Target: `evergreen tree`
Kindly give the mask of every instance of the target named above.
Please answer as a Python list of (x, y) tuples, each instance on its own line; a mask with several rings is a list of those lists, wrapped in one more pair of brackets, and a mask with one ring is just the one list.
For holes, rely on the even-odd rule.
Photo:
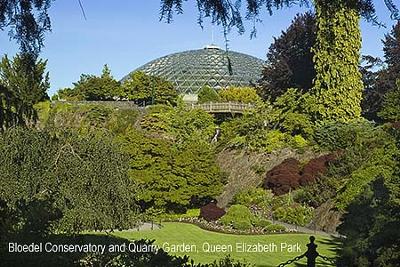
[(398, 226), (400, 223), (400, 191), (398, 186), (400, 181), (398, 173), (389, 179), (378, 179), (370, 184), (348, 208), (348, 213), (343, 217), (343, 222), (339, 227), (339, 232), (346, 236), (343, 243), (343, 248), (340, 252), (339, 266), (398, 266), (400, 259), (400, 251), (398, 245), (398, 241), (400, 237), (400, 231)]
[(372, 56), (367, 55), (362, 57), (360, 69), (361, 75), (362, 73), (364, 87), (362, 103), (362, 112), (363, 116), (369, 120), (379, 121), (381, 119), (377, 116), (377, 112), (380, 108), (381, 103), (379, 99), (381, 98), (377, 89), (377, 79), (383, 72), (382, 68), (384, 63), (380, 58), (376, 58)]
[(259, 94), (265, 99), (269, 98), (273, 100), (285, 93), (288, 88), (297, 88), (306, 93), (312, 86), (312, 82), (315, 77), (315, 72), (313, 60), (313, 54), (311, 50), (315, 43), (316, 39), (316, 26), (315, 17), (312, 13), (308, 12), (304, 14), (296, 16), (287, 30), (283, 32), (280, 37), (274, 39), (274, 43), (269, 48), (266, 65), (263, 71), (263, 76), (260, 82)]
[(9, 35), (16, 40), (20, 47), (21, 52), (29, 54), (35, 58), (36, 58), (43, 46), (44, 36), (45, 32), (50, 30), (51, 27), (50, 20), (48, 13), (52, 0), (30, 0), (18, 1), (12, 0), (14, 1), (1, 1), (0, 8), (0, 31), (9, 28), (10, 30)]
[[(136, 184), (127, 177), (128, 157), (122, 152), (112, 136), (100, 131), (83, 135), (73, 131), (61, 131), (57, 134), (32, 129), (12, 128), (0, 135), (0, 199), (0, 203), (5, 202), (7, 207), (12, 211), (15, 217), (9, 230), (24, 234), (33, 233), (59, 232), (79, 233), (85, 230), (91, 230), (128, 229), (134, 225), (137, 218), (135, 208), (135, 195), (138, 190)], [(0, 218), (0, 234), (4, 231), (3, 227), (5, 218)]]
[(36, 119), (36, 113), (33, 107), (33, 105), (45, 99), (48, 99), (47, 91), (50, 85), (49, 80), (49, 75), (46, 71), (46, 67), (47, 61), (39, 60), (32, 61), (32, 57), (27, 54), (18, 54), (11, 60), (6, 56), (1, 60), (0, 65), (0, 130), (6, 128), (17, 125), (25, 125), (29, 123), (33, 123)]
[(400, 121), (400, 78), (397, 82), (397, 88), (390, 91), (385, 95), (382, 109), (378, 114), (382, 119), (395, 122)]
[(400, 20), (392, 29), (390, 33), (386, 35), (383, 41), (384, 47), (384, 54), (386, 67), (376, 72), (376, 80), (372, 87), (366, 90), (363, 104), (364, 108), (364, 112), (367, 118), (377, 120), (383, 119), (376, 114), (384, 108), (383, 104), (385, 100), (385, 95), (397, 89), (395, 80), (400, 79)]

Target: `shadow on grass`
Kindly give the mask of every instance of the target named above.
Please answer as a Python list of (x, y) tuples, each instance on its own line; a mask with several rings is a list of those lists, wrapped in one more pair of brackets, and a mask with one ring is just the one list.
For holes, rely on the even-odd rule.
[(343, 239), (338, 237), (333, 237), (330, 239), (321, 239), (318, 243), (329, 246), (329, 249), (327, 250), (331, 251), (337, 255), (340, 251), (340, 249), (342, 245)]
[[(305, 263), (309, 257), (315, 261), (315, 266), (336, 266), (336, 257), (329, 257), (320, 253), (314, 243), (315, 238), (312, 236), (309, 237), (311, 242), (307, 245), (308, 249), (306, 253), (302, 255), (298, 255), (298, 257), (303, 257), (303, 258), (290, 264), (284, 265), (286, 266), (307, 267), (307, 264)], [(319, 238), (318, 243), (329, 247), (328, 250), (332, 252), (336, 255), (338, 255), (342, 243), (342, 239), (336, 237), (332, 237), (332, 239), (327, 239)]]

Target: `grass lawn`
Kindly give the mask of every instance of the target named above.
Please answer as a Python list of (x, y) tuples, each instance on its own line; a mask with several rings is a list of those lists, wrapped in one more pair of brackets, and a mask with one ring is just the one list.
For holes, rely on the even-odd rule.
[[(137, 231), (126, 231), (114, 233), (115, 236), (130, 239), (128, 240), (147, 239), (155, 239), (157, 245), (166, 249), (170, 249), (172, 254), (181, 255), (188, 255), (197, 263), (207, 263), (223, 257), (226, 254), (230, 254), (236, 259), (245, 260), (258, 266), (276, 266), (279, 264), (302, 254), (306, 251), (306, 245), (309, 241), (309, 235), (299, 234), (250, 235), (236, 235), (217, 233), (204, 230), (194, 225), (182, 223), (164, 223), (162, 229), (157, 230)], [(334, 257), (338, 246), (338, 242), (331, 238), (316, 235), (316, 243), (318, 246), (318, 252), (323, 255), (329, 257)], [(241, 249), (242, 245), (237, 245), (237, 243), (245, 243), (248, 245), (255, 245), (259, 244), (266, 245), (263, 252), (246, 252)], [(186, 244), (188, 252), (173, 252), (172, 249), (181, 244)], [(319, 258), (320, 266), (333, 266)], [(293, 266), (305, 266), (306, 260), (300, 260), (298, 265), (290, 265)], [(226, 252), (213, 252), (218, 244), (221, 251), (225, 248)]]

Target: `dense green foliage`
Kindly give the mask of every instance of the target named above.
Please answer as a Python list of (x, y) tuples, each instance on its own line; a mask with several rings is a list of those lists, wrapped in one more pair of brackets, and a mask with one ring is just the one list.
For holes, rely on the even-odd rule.
[(141, 105), (156, 104), (160, 104), (175, 105), (177, 100), (178, 93), (171, 82), (169, 82), (162, 78), (148, 75), (142, 72), (132, 72), (126, 80), (124, 80), (121, 86), (121, 92), (118, 96), (122, 99), (131, 100), (136, 102)]
[(308, 146), (309, 142), (305, 139), (311, 136), (313, 132), (313, 125), (309, 116), (303, 113), (305, 108), (304, 105), (304, 99), (301, 93), (295, 89), (288, 89), (286, 93), (276, 99), (276, 101), (272, 104), (265, 103), (257, 104), (255, 109), (246, 113), (240, 118), (236, 118), (222, 123), (221, 127), (222, 131), (221, 144), (227, 145), (233, 148), (245, 148), (256, 151), (270, 152), (289, 147), (302, 150)]
[(219, 221), (225, 225), (230, 225), (234, 228), (238, 230), (247, 230), (251, 228), (253, 223), (256, 219), (255, 217), (247, 207), (242, 205), (234, 205), (229, 208), (227, 212)]
[(361, 60), (360, 69), (362, 76), (363, 83), (364, 87), (363, 94), (363, 98), (361, 103), (362, 111), (362, 116), (369, 120), (379, 121), (380, 120), (377, 115), (377, 111), (381, 108), (382, 102), (381, 97), (382, 99), (381, 92), (377, 88), (377, 82), (378, 78), (382, 78), (383, 72), (383, 68), (384, 62), (379, 58), (368, 55), (364, 55)]
[(63, 132), (56, 136), (44, 131), (17, 128), (8, 130), (0, 136), (0, 152), (2, 156), (0, 160), (0, 199), (16, 217), (5, 223), (7, 232), (24, 233), (36, 233), (60, 231), (72, 232), (76, 233), (85, 230), (101, 230), (121, 228), (128, 228), (135, 223), (135, 197), (137, 190), (134, 183), (127, 176), (128, 159), (113, 142), (111, 137), (100, 132), (83, 136), (70, 132)]
[(40, 101), (44, 100), (48, 97), (46, 92), (50, 86), (49, 81), (49, 75), (45, 72), (47, 61), (39, 60), (32, 60), (31, 56), (24, 54), (18, 54), (11, 60), (6, 56), (3, 57), (0, 63), (0, 130), (2, 130), (14, 126), (31, 124), (35, 122), (37, 117), (33, 105)]
[(198, 103), (216, 102), (217, 102), (221, 99), (220, 98), (217, 92), (212, 88), (208, 86), (203, 86), (198, 93)]
[(179, 104), (178, 108), (174, 108), (163, 105), (159, 105), (153, 106), (148, 109), (148, 114), (141, 120), (140, 124), (142, 128), (151, 133), (166, 137), (170, 139), (175, 140), (178, 145), (187, 141), (194, 141), (209, 142), (214, 134), (216, 126), (214, 123), (214, 119), (211, 115), (200, 109), (193, 109), (187, 110), (184, 105)]
[(313, 214), (313, 208), (309, 207), (309, 206), (294, 202), (291, 195), (275, 196), (269, 191), (259, 188), (251, 188), (253, 189), (244, 190), (235, 195), (233, 203), (243, 205), (249, 208), (257, 208), (258, 212), (258, 217), (252, 221), (257, 221), (257, 218), (261, 218), (261, 220), (265, 220), (265, 218), (273, 219), (292, 224), (303, 226), (307, 225), (312, 220)]
[(384, 59), (385, 67), (379, 69), (373, 73), (373, 79), (370, 88), (366, 88), (363, 105), (365, 116), (369, 119), (373, 119), (377, 121), (381, 120), (377, 114), (383, 107), (386, 94), (396, 89), (396, 80), (400, 78), (400, 22), (398, 22), (392, 29), (390, 33), (386, 34), (383, 41)]
[(289, 206), (285, 206), (277, 208), (273, 213), (274, 218), (281, 221), (288, 223), (297, 225), (302, 226), (304, 226), (311, 222), (313, 215), (313, 210), (311, 207), (303, 206), (297, 203), (296, 203)]
[(143, 106), (153, 104), (159, 104), (176, 105), (178, 94), (174, 87), (170, 82), (158, 77), (148, 75), (142, 72), (135, 72), (130, 74), (128, 78), (124, 80), (121, 84), (112, 77), (111, 72), (107, 65), (105, 65), (100, 76), (82, 74), (79, 81), (75, 83), (73, 88), (67, 88), (59, 90), (53, 98), (55, 100), (62, 100), (77, 101), (81, 100), (96, 101), (126, 100), (133, 101), (137, 104)]
[(260, 208), (266, 211), (271, 207), (273, 199), (273, 195), (271, 191), (265, 190), (261, 188), (253, 188), (245, 190), (244, 190), (240, 192), (234, 196), (233, 203), (238, 204), (244, 205), (248, 207), (251, 207), (255, 205)]
[(317, 32), (316, 44), (313, 49), (316, 74), (313, 90), (311, 91), (310, 108), (316, 119), (321, 120), (334, 120), (347, 121), (361, 116), (361, 109), (360, 105), (363, 87), (359, 70), (359, 66), (361, 43), (361, 34), (359, 26), (359, 14), (357, 8), (357, 1), (341, 1), (327, 2), (322, 0), (316, 2)]
[(20, 47), (21, 53), (27, 53), (35, 57), (38, 55), (43, 45), (44, 37), (45, 32), (50, 30), (50, 19), (48, 15), (48, 10), (51, 4), (52, 0), (28, 0), (26, 1), (2, 1), (0, 8), (0, 31), (10, 27), (10, 36), (16, 40)]
[(120, 87), (119, 83), (112, 77), (111, 72), (108, 66), (104, 65), (101, 76), (82, 74), (79, 81), (75, 83), (73, 88), (67, 88), (59, 90), (53, 99), (58, 100), (86, 100), (90, 101), (97, 100), (113, 100), (119, 93)]
[(344, 241), (343, 249), (341, 253), (341, 258), (339, 262), (343, 265), (348, 266), (398, 266), (400, 259), (400, 253), (398, 245), (398, 241), (400, 237), (400, 230), (398, 226), (400, 223), (400, 204), (399, 178), (398, 173), (388, 179), (379, 179), (370, 184), (354, 202), (350, 205), (341, 225), (338, 230), (347, 237)]
[(199, 141), (188, 141), (178, 146), (169, 140), (155, 137), (146, 136), (146, 134), (135, 130), (131, 130), (124, 135), (122, 140), (124, 149), (130, 156), (131, 160), (130, 165), (129, 176), (140, 185), (143, 187), (143, 191), (138, 197), (143, 203), (145, 209), (152, 206), (168, 210), (177, 211), (183, 210), (192, 205), (198, 206), (206, 202), (219, 194), (222, 187), (222, 175), (218, 167), (215, 162), (213, 151), (207, 143)]
[(380, 127), (376, 127), (368, 122), (357, 122), (350, 124), (339, 124), (327, 126), (320, 129), (316, 134), (316, 139), (323, 147), (328, 148), (332, 151), (339, 150), (342, 154), (339, 161), (333, 165), (330, 169), (329, 175), (341, 180), (340, 184), (334, 183), (340, 187), (330, 189), (337, 192), (336, 197), (336, 204), (338, 208), (343, 209), (349, 205), (364, 189), (369, 183), (380, 177), (388, 178), (393, 174), (395, 166), (395, 158), (397, 151), (395, 143), (393, 139), (385, 130)]
[(223, 89), (218, 92), (220, 100), (223, 102), (232, 102), (251, 103), (256, 103), (260, 101), (260, 97), (259, 97), (255, 88), (247, 87), (231, 87), (229, 88)]
[(312, 13), (308, 12), (304, 14), (296, 16), (289, 27), (278, 38), (274, 38), (274, 42), (269, 48), (267, 55), (267, 61), (263, 71), (263, 75), (260, 81), (261, 85), (258, 89), (260, 95), (265, 99), (269, 99), (273, 100), (285, 93), (288, 88), (298, 88), (303, 92), (307, 92), (312, 86), (312, 82), (315, 77), (315, 73), (313, 59), (313, 54), (311, 50), (315, 43), (316, 37), (316, 26), (315, 17)]
[(400, 121), (400, 79), (398, 80), (397, 81), (397, 87), (388, 92), (384, 97), (383, 107), (381, 111), (380, 111), (378, 115), (383, 119), (389, 121)]
[(144, 188), (136, 197), (141, 203), (143, 209), (153, 208), (170, 211), (182, 211), (191, 206), (199, 206), (218, 195), (221, 189), (224, 178), (215, 161), (215, 148), (209, 143), (215, 131), (215, 127), (212, 116), (201, 110), (186, 110), (183, 106), (173, 107), (165, 105), (153, 105), (144, 114), (133, 107), (126, 106), (95, 104), (79, 104), (58, 102), (50, 108), (45, 104), (36, 107), (41, 110), (39, 116), (46, 119), (41, 127), (57, 132), (63, 129), (75, 129), (83, 135), (94, 133), (105, 130), (119, 137), (117, 143), (129, 156), (128, 170), (130, 178)]
[(49, 102), (42, 102), (35, 105), (40, 120), (39, 124), (41, 128), (45, 128), (51, 131), (57, 131), (65, 129), (74, 129), (82, 133), (86, 133), (91, 131), (95, 131), (99, 129), (105, 129), (115, 134), (120, 134), (126, 131), (128, 128), (133, 127), (140, 113), (137, 109), (133, 109), (125, 106), (98, 104), (89, 103), (80, 105), (71, 103), (57, 102), (52, 104)]

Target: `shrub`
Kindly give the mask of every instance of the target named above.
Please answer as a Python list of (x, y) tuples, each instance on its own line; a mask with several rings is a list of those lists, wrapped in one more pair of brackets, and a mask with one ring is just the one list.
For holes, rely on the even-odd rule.
[(250, 221), (246, 219), (242, 218), (234, 221), (233, 220), (232, 227), (238, 230), (248, 230), (252, 228), (252, 225)]
[(291, 147), (295, 148), (296, 149), (302, 149), (306, 148), (309, 144), (309, 142), (300, 135), (295, 135), (290, 141)]
[(340, 178), (325, 176), (321, 176), (323, 177), (318, 177), (314, 183), (305, 186), (300, 189), (296, 190), (294, 196), (294, 200), (299, 203), (302, 203), (315, 208), (323, 204), (330, 199), (335, 197), (338, 190), (344, 185)]
[(273, 217), (278, 220), (288, 223), (303, 226), (307, 225), (312, 219), (313, 215), (313, 208), (305, 206), (303, 206), (297, 203), (294, 204), (290, 206), (285, 206), (277, 208), (273, 213)]
[(203, 86), (198, 93), (198, 103), (215, 102), (219, 101), (220, 99), (220, 98), (217, 92), (212, 88), (208, 86)]
[[(225, 225), (232, 225), (235, 229), (242, 230), (248, 229), (251, 228), (252, 222), (254, 221), (254, 217), (255, 217), (247, 207), (242, 205), (234, 205), (229, 208), (227, 213), (220, 219), (220, 222)], [(241, 227), (241, 229), (237, 228), (235, 227)], [(244, 227), (249, 227), (247, 228), (242, 228)]]
[(272, 222), (263, 218), (258, 217), (255, 217), (254, 221), (253, 219), (253, 224), (256, 228), (257, 227), (265, 228), (272, 224)]
[(172, 221), (177, 221), (181, 219), (198, 218), (200, 215), (200, 209), (188, 209), (185, 213), (167, 214), (161, 214), (159, 217), (162, 219)]
[(219, 90), (219, 94), (221, 101), (224, 101), (228, 102), (230, 101), (235, 102), (250, 103), (254, 103), (259, 102), (262, 100), (261, 99), (258, 95), (256, 89), (249, 87), (230, 87), (230, 88)]
[(271, 191), (260, 188), (251, 188), (240, 192), (234, 196), (233, 203), (235, 204), (239, 204), (244, 205), (248, 207), (255, 205), (260, 208), (264, 210), (267, 210), (271, 205), (273, 195)]
[(298, 187), (301, 176), (300, 175), (299, 161), (293, 158), (289, 158), (284, 161), (279, 165), (275, 167), (267, 173), (266, 178), (264, 182), (264, 189), (271, 189), (273, 193), (277, 195), (281, 195), (289, 192), (289, 191)]
[[(13, 226), (24, 232), (27, 227), (32, 232), (42, 232), (51, 231), (77, 233), (85, 230), (128, 229), (133, 226), (138, 219), (136, 202), (137, 184), (128, 178), (128, 158), (122, 153), (111, 135), (98, 132), (96, 134), (80, 135), (75, 132), (62, 132), (59, 136), (43, 131), (21, 128), (12, 128), (0, 134), (0, 174), (0, 200), (4, 200), (12, 212), (17, 215)], [(46, 223), (51, 221), (51, 227)]]
[(396, 121), (400, 120), (400, 108), (399, 110), (400, 102), (400, 79), (398, 79), (397, 82), (397, 87), (394, 89), (385, 94), (384, 99), (383, 107), (381, 111), (378, 113), (379, 117), (380, 117), (388, 121)]
[(354, 146), (361, 141), (366, 139), (370, 137), (374, 134), (374, 125), (366, 121), (359, 120), (348, 123), (341, 123), (337, 122), (331, 123), (327, 123), (320, 126), (316, 129), (314, 135), (314, 139), (319, 146), (325, 150), (334, 151), (345, 149)]
[(225, 215), (225, 210), (217, 206), (216, 203), (212, 202), (200, 208), (200, 217), (203, 218), (208, 221), (215, 221), (219, 219), (223, 216)]
[(331, 153), (331, 154), (326, 155), (315, 158), (311, 160), (304, 166), (300, 180), (300, 184), (303, 186), (314, 182), (320, 176), (326, 174), (328, 167), (329, 163), (333, 161), (337, 158), (336, 154)]

